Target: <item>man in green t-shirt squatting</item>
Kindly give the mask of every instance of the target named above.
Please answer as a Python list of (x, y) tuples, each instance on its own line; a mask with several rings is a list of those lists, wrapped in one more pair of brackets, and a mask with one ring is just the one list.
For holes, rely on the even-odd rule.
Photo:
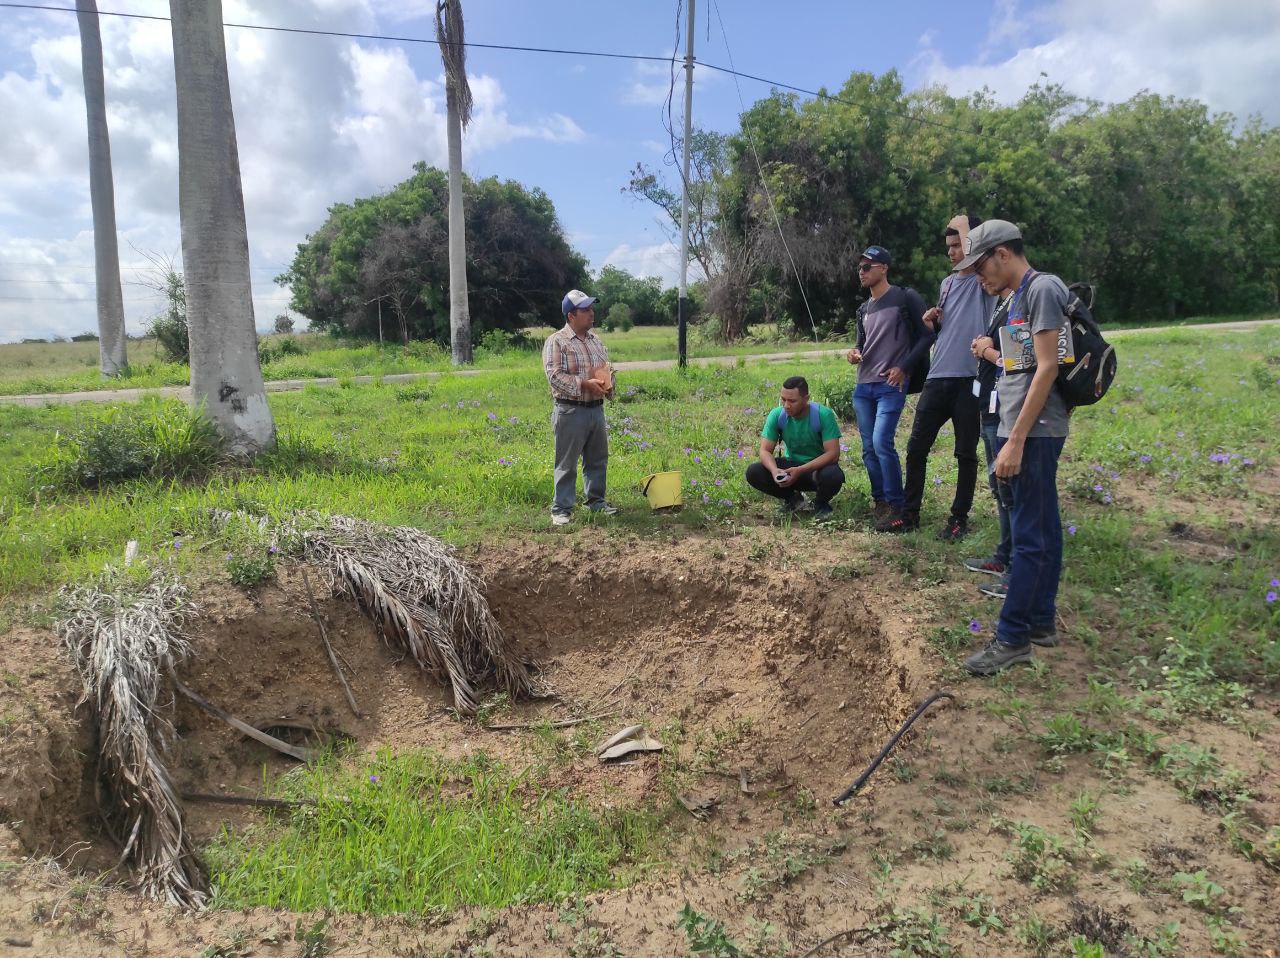
[[(804, 377), (792, 376), (784, 381), (780, 393), (781, 405), (770, 412), (762, 430), (758, 462), (751, 464), (746, 471), (746, 482), (758, 491), (781, 500), (781, 508), (784, 513), (793, 513), (806, 504), (802, 492), (814, 492), (813, 508), (816, 522), (826, 521), (832, 514), (831, 501), (845, 483), (845, 476), (839, 465), (841, 432), (834, 412), (825, 406), (810, 402), (808, 383)], [(780, 440), (785, 444), (787, 456), (777, 458), (774, 453)]]

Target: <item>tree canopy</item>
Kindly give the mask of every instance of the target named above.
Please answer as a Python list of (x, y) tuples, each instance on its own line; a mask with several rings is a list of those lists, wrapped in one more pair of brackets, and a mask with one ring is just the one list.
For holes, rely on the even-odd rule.
[[(379, 301), (387, 324), (402, 339), (429, 339), (449, 344), (448, 181), (446, 172), (418, 162), (411, 177), (384, 194), (332, 206), (327, 221), (300, 246), (290, 268), (276, 280), (292, 289), (291, 309), (309, 318), (312, 328), (361, 335), (377, 335)], [(542, 190), (495, 178), (476, 180), (464, 177), (471, 335), (478, 342), (488, 330), (514, 331), (524, 325), (558, 320), (563, 292), (586, 284), (586, 260), (568, 245), (551, 201)]]
[(779, 91), (755, 103), (742, 118), (742, 130), (729, 139), (730, 171), (718, 179), (717, 226), (757, 253), (757, 267), (738, 278), (740, 299), (756, 303), (749, 321), (761, 320), (761, 302), (774, 301), (798, 328), (809, 332), (809, 321), (789, 258), (793, 256), (820, 330), (843, 330), (862, 297), (854, 271), (859, 252), (872, 242), (889, 247), (895, 258), (891, 282), (914, 286), (931, 299), (949, 266), (942, 254), (944, 225), (956, 212), (1012, 220), (1023, 229), (1032, 263), (1068, 279), (1098, 283), (1103, 316), (1158, 317), (1264, 309), (1280, 303), (1280, 132), (1252, 121), (1238, 132), (1234, 116), (1210, 113), (1201, 103), (1143, 93), (1115, 106), (1082, 100), (1056, 86), (1034, 87), (1015, 105), (999, 105), (985, 93), (957, 99), (936, 88), (906, 93), (896, 72), (877, 76), (855, 72), (833, 98), (806, 100)]

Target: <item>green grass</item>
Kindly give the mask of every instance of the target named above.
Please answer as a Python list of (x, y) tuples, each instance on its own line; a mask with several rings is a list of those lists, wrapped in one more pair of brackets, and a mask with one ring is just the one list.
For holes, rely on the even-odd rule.
[[(155, 340), (147, 339), (129, 342), (130, 367), (121, 377), (105, 380), (98, 370), (98, 343), (0, 344), (0, 396), (187, 385), (190, 373), (186, 365), (165, 363), (157, 358)], [(432, 342), (415, 342), (406, 347), (392, 342), (381, 344), (337, 339), (322, 333), (303, 333), (287, 337), (274, 335), (260, 338), (268, 346), (289, 338), (301, 353), (275, 356), (262, 364), (264, 378), (269, 382), (303, 379), (394, 375), (449, 371), (452, 367), (448, 353)], [(698, 327), (691, 330), (687, 353), (692, 358), (837, 348), (841, 344), (789, 338), (770, 326), (761, 326), (745, 341), (727, 347), (708, 339)], [(637, 327), (625, 333), (599, 331), (614, 362), (645, 360), (674, 360), (677, 354), (676, 328), (668, 327)], [(508, 369), (538, 365), (541, 344), (552, 328), (536, 327), (525, 330), (526, 347), (497, 349), (476, 347), (473, 364), (480, 369)]]
[(629, 884), (651, 864), (657, 822), (646, 812), (594, 809), (557, 791), (546, 790), (528, 775), (517, 776), (480, 754), (462, 762), (448, 762), (427, 752), (381, 754), (371, 761), (344, 764), (334, 759), (294, 772), (280, 781), (282, 795), (316, 800), (285, 818), (237, 835), (223, 832), (207, 850), (216, 907), (231, 909), (263, 906), (303, 911), (321, 908), (373, 914), (416, 913), (465, 905), (496, 907), (525, 902), (552, 901)]

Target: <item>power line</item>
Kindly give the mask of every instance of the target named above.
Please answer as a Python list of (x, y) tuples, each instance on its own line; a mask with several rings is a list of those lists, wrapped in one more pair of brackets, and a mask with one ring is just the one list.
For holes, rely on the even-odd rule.
[[(831, 102), (842, 104), (963, 135), (981, 136), (981, 131), (956, 126), (932, 119), (868, 104), (772, 79), (739, 71), (734, 68), (730, 67), (699, 61), (699, 65), (715, 71)], [(307, 28), (240, 23), (223, 23), (224, 27), (290, 34), (403, 43), (438, 45), (436, 38), (376, 34)], [(645, 55), (585, 50), (577, 50), (467, 41), (459, 45), (470, 48), (557, 55), (668, 63), (674, 64), (676, 57)], [(51, 12), (77, 13), (74, 8), (25, 3), (0, 2), (0, 8), (23, 9)], [(150, 21), (169, 22), (170, 17), (100, 10), (97, 15)]]
[[(736, 74), (734, 80), (742, 112), (740, 120), (743, 129), (747, 136), (755, 162), (759, 179), (771, 210), (781, 243), (792, 268), (810, 323), (815, 342), (819, 340), (815, 317), (812, 312), (803, 280), (786, 238), (774, 200), (765, 177), (753, 134), (746, 120), (746, 106)], [(716, 0), (712, 1), (724, 41), (727, 54), (732, 65), (733, 59), (720, 10)]]

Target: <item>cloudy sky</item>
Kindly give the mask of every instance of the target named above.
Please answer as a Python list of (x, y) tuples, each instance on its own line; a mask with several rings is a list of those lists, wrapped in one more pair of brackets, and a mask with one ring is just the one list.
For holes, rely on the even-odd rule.
[[(786, 4), (738, 0), (699, 0), (695, 48), (699, 59), (806, 88), (837, 88), (851, 71), (899, 69), (911, 87), (939, 83), (958, 94), (985, 87), (1011, 101), (1044, 76), (1080, 94), (1115, 102), (1143, 89), (1206, 101), (1213, 109), (1280, 123), (1280, 5), (1273, 0), (1041, 0), (990, 0), (877, 5), (831, 0)], [(228, 27), (226, 35), (248, 221), (258, 325), (265, 329), (287, 303), (287, 292), (271, 282), (332, 205), (387, 189), (408, 176), (415, 161), (445, 165), (444, 105), (439, 55), (433, 44), (313, 36)], [(636, 161), (660, 166), (671, 142), (662, 122), (671, 76), (668, 64), (473, 48), (467, 56), (477, 111), (463, 148), (469, 173), (515, 179), (548, 192), (573, 243), (598, 267), (609, 262), (671, 282), (678, 273), (677, 255), (653, 212), (620, 193)], [(0, 273), (0, 342), (95, 329), (92, 238), (79, 41), (74, 14), (0, 7)], [(102, 30), (127, 322), (138, 333), (159, 304), (148, 287), (148, 254), (180, 260), (175, 111), (169, 23), (103, 15)], [(464, 0), (469, 41), (670, 57), (675, 39), (677, 0)], [(224, 0), (225, 22), (432, 39), (434, 0)], [(733, 131), (742, 106), (769, 92), (767, 86), (702, 69), (695, 72), (695, 123)], [(165, 0), (99, 0), (100, 10), (166, 17)]]

